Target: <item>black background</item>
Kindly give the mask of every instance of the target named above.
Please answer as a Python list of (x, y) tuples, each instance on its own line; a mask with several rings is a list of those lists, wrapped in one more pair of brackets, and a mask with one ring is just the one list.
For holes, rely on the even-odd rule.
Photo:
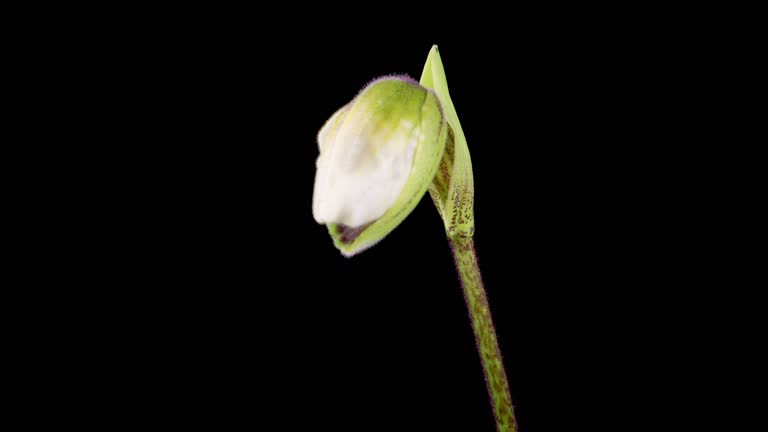
[(650, 329), (675, 305), (657, 282), (662, 272), (675, 264), (678, 237), (666, 237), (664, 251), (658, 251), (659, 227), (677, 224), (670, 211), (672, 193), (659, 184), (677, 155), (657, 139), (675, 97), (658, 109), (658, 88), (674, 80), (664, 53), (649, 55), (646, 34), (621, 31), (622, 22), (597, 28), (543, 16), (490, 24), (479, 32), (425, 28), (394, 33), (363, 21), (349, 26), (314, 30), (287, 26), (272, 30), (232, 12), (196, 20), (174, 19), (108, 43), (103, 68), (110, 88), (105, 98), (125, 101), (119, 112), (102, 114), (112, 137), (118, 136), (112, 163), (102, 168), (120, 180), (103, 191), (111, 205), (99, 211), (120, 228), (101, 241), (120, 252), (99, 258), (111, 288), (105, 299), (103, 336), (108, 388), (125, 390), (128, 421), (142, 422), (146, 414), (160, 415), (164, 422), (227, 428), (238, 423), (257, 430), (493, 430), (493, 420), (466, 308), (439, 216), (426, 197), (399, 227), (375, 247), (350, 259), (342, 257), (311, 213), (317, 132), (325, 120), (371, 79), (390, 73), (408, 73), (417, 80), (432, 44), (439, 44), (453, 101), (468, 139), (475, 176), (475, 241), (520, 427), (522, 431), (557, 430), (566, 424), (620, 429), (647, 421), (626, 388), (655, 392), (651, 370), (662, 358), (645, 349), (657, 335)]

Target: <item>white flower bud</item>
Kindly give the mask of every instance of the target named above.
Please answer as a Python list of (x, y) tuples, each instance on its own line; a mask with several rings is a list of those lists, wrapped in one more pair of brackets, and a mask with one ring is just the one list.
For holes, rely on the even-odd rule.
[(313, 200), (313, 216), (318, 223), (328, 225), (337, 246), (347, 255), (357, 253), (385, 236), (411, 212), (433, 179), (444, 148), (446, 127), (438, 99), (433, 93), (408, 77), (390, 77), (374, 81), (361, 91), (355, 99), (332, 116), (318, 133), (319, 150)]
[(359, 227), (380, 218), (394, 203), (403, 189), (411, 172), (416, 146), (425, 136), (420, 126), (421, 110), (428, 91), (416, 83), (397, 79), (383, 79), (373, 83), (363, 90), (351, 103), (340, 110), (324, 125), (318, 136), (320, 154), (318, 158), (313, 203), (313, 213), (316, 221), (323, 224), (332, 223), (353, 227)]

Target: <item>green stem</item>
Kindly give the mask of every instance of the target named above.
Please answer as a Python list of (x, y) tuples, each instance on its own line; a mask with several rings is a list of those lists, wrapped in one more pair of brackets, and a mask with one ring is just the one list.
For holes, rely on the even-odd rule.
[(492, 320), (488, 302), (478, 265), (474, 246), (471, 237), (449, 239), (455, 262), (460, 278), (485, 376), (487, 389), (492, 402), (498, 432), (517, 432), (517, 426), (515, 421), (509, 388)]

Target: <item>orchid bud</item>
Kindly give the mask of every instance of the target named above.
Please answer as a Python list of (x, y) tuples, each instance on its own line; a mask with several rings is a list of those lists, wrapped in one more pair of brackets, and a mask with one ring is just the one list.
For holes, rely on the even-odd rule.
[(327, 226), (336, 246), (345, 256), (351, 256), (375, 244), (395, 228), (415, 207), (433, 181), (444, 152), (447, 127), (439, 101), (434, 92), (407, 77), (384, 77), (370, 83), (348, 104), (335, 113), (321, 129), (318, 135), (319, 152), (313, 199), (313, 214), (316, 221)]
[(386, 77), (370, 83), (348, 104), (340, 109), (327, 121), (318, 134), (319, 153), (313, 200), (313, 214), (316, 221), (327, 226), (336, 247), (347, 257), (363, 251), (390, 233), (412, 210), (428, 190), (443, 222), (466, 300), (498, 431), (513, 432), (517, 430), (509, 388), (472, 239), (474, 232), (474, 185), (472, 164), (466, 139), (450, 96), (442, 60), (437, 46), (433, 45), (426, 61), (419, 84), (408, 77)]

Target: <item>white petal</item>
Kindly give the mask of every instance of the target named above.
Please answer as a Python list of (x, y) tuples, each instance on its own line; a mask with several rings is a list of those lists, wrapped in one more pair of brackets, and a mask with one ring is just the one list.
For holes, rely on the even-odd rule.
[[(317, 162), (317, 170), (313, 202), (313, 216), (318, 223), (334, 223), (354, 227), (362, 226), (379, 218), (393, 205), (406, 183), (411, 171), (419, 131), (411, 121), (406, 120), (391, 122), (371, 121), (370, 110), (361, 104), (356, 104), (339, 120), (338, 127), (324, 127), (319, 136), (321, 152)], [(332, 118), (329, 123), (336, 121)]]

